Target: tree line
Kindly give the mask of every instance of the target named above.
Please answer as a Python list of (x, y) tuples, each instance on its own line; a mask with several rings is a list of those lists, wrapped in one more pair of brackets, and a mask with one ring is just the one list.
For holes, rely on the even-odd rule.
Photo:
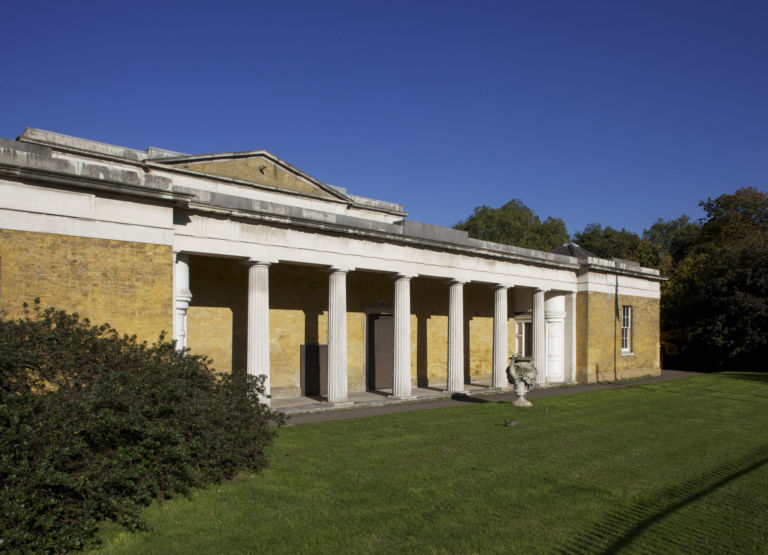
[(520, 200), (515, 199), (498, 208), (480, 206), (454, 227), (467, 231), (471, 237), (550, 252), (571, 240), (600, 257), (635, 261), (644, 266), (658, 269), (667, 280), (661, 286), (661, 331), (680, 331), (685, 338), (683, 363), (703, 369), (726, 368), (768, 369), (768, 243), (768, 193), (750, 187), (699, 202), (705, 216), (696, 221), (684, 215), (672, 220), (659, 219), (640, 235), (622, 228), (618, 230), (594, 222), (570, 236), (562, 219), (549, 217), (543, 221)]

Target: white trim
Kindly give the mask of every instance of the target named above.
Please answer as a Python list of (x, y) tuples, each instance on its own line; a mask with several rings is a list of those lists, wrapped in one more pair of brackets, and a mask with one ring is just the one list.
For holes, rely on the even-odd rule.
[(395, 273), (490, 284), (513, 282), (516, 287), (527, 287), (572, 292), (576, 290), (576, 276), (573, 270), (544, 268), (524, 263), (508, 262), (417, 247), (385, 243), (359, 238), (328, 235), (294, 229), (282, 229), (264, 225), (238, 222), (231, 226), (202, 216), (193, 215), (189, 224), (175, 227), (174, 249), (193, 253), (216, 256), (249, 257), (256, 253), (271, 260), (326, 266), (330, 265), (372, 271)]
[(169, 229), (139, 225), (91, 220), (46, 214), (37, 214), (10, 210), (0, 209), (0, 216), (1, 228), (11, 230), (43, 233), (88, 238), (112, 240), (172, 246), (173, 242), (173, 231)]
[[(532, 352), (526, 354), (525, 349), (526, 337), (525, 324), (531, 325), (530, 332), (533, 333), (532, 326), (532, 317), (530, 313), (520, 314), (513, 317), (515, 327), (514, 332), (514, 343), (513, 354), (516, 356), (525, 356), (532, 357)], [(521, 335), (522, 339), (522, 350), (519, 348), (518, 335)], [(518, 334), (518, 325), (522, 325), (522, 334)], [(532, 350), (532, 340), (531, 342), (531, 352)]]

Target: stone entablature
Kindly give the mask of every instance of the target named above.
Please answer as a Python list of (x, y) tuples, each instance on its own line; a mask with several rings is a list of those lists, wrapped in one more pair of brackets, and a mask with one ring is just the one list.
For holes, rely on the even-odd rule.
[[(327, 345), (327, 399), (333, 403), (345, 403), (348, 392), (369, 382), (372, 315), (392, 319), (392, 395), (406, 399), (417, 382), (439, 383), (451, 392), (461, 392), (467, 380), (485, 380), (494, 387), (506, 387), (504, 370), (514, 349), (515, 317), (530, 323), (540, 385), (600, 379), (609, 363), (617, 373), (658, 372), (658, 325), (659, 273), (629, 262), (542, 252), (472, 239), (465, 232), (406, 220), (402, 205), (349, 195), (345, 189), (324, 184), (265, 151), (192, 156), (154, 148), (137, 151), (28, 128), (17, 141), (0, 140), (0, 230), (12, 231), (17, 250), (39, 235), (89, 240), (164, 247), (169, 260), (147, 270), (147, 275), (174, 275), (164, 287), (137, 288), (136, 295), (151, 291), (159, 297), (153, 300), (131, 298), (140, 305), (153, 302), (162, 307), (151, 322), (136, 323), (143, 331), (154, 325), (167, 329), (168, 321), (180, 346), (210, 345), (226, 369), (246, 368), (251, 373), (266, 373), (276, 385), (275, 394), (295, 394), (298, 389), (298, 346)], [(637, 308), (637, 350), (622, 359), (607, 356), (615, 351), (614, 314), (617, 301)], [(102, 285), (96, 281), (63, 299), (65, 308), (112, 321), (97, 305), (126, 312), (125, 303), (99, 297)], [(271, 292), (272, 273), (302, 284), (300, 267), (324, 271), (322, 291), (307, 305), (292, 301), (282, 283)], [(194, 292), (206, 267), (219, 268), (219, 275), (243, 281), (236, 292), (210, 296)], [(25, 300), (16, 284), (0, 290), (0, 306), (7, 311)], [(25, 293), (55, 279), (79, 280), (75, 267), (68, 273), (32, 276)], [(20, 264), (8, 245), (0, 246), (0, 269), (7, 284), (8, 264)], [(107, 275), (113, 257), (90, 261), (90, 247), (84, 247), (83, 262)], [(50, 241), (54, 256), (72, 256), (70, 241)], [(132, 265), (130, 271), (118, 279), (141, 282)], [(227, 288), (230, 284), (209, 280), (204, 287)], [(376, 276), (390, 276), (386, 288)], [(10, 269), (12, 280), (20, 279), (16, 268)], [(128, 328), (132, 317), (120, 315)], [(93, 257), (101, 252), (94, 242)]]
[(626, 295), (660, 299), (660, 280), (657, 274), (653, 275), (652, 279), (636, 277), (636, 275), (627, 275), (605, 271), (593, 271), (594, 267), (582, 272), (577, 279), (577, 291), (598, 293), (615, 294), (617, 290)]

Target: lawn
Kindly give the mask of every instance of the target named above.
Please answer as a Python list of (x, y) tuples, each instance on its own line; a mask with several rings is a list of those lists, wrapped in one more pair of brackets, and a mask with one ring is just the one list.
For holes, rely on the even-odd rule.
[[(145, 514), (155, 533), (128, 533), (113, 524), (103, 527), (104, 551), (117, 553), (294, 552), (561, 553), (635, 552), (640, 553), (768, 553), (768, 374), (724, 373), (650, 385), (640, 385), (536, 400), (534, 408), (522, 409), (498, 402), (283, 428), (270, 452), (272, 466), (260, 475), (246, 475), (226, 484), (148, 508)], [(516, 421), (515, 426), (504, 426), (504, 419)]]

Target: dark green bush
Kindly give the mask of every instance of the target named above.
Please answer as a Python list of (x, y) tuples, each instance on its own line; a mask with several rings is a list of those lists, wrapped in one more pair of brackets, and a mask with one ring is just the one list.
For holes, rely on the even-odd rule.
[(108, 325), (92, 326), (86, 319), (51, 308), (41, 311), (37, 302), (22, 320), (0, 320), (0, 551), (23, 551), (62, 552), (97, 545), (96, 528), (99, 521), (111, 519), (131, 529), (145, 528), (139, 514), (142, 506), (229, 478), (241, 471), (259, 471), (268, 463), (264, 451), (283, 417), (258, 401), (264, 390), (262, 380), (249, 376), (236, 377), (215, 375), (206, 358), (175, 350), (173, 343), (162, 339), (150, 346), (118, 333)]

